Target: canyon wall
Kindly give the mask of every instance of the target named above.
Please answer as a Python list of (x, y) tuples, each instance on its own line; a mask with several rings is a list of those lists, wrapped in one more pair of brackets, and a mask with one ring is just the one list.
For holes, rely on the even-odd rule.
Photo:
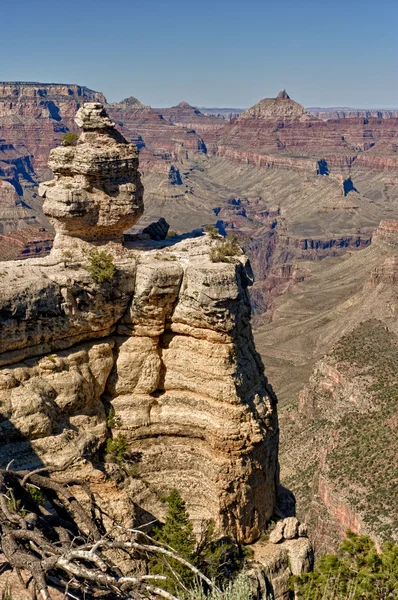
[[(207, 236), (174, 238), (157, 243), (144, 234), (123, 243), (123, 230), (137, 222), (143, 209), (137, 150), (119, 134), (99, 103), (87, 103), (77, 114), (76, 123), (84, 129), (77, 146), (56, 148), (49, 156), (54, 179), (41, 185), (45, 211), (57, 232), (50, 256), (34, 260), (7, 262), (1, 264), (1, 325), (0, 386), (2, 398), (0, 455), (3, 466), (13, 457), (15, 468), (31, 468), (43, 465), (71, 468), (76, 476), (86, 477), (109, 503), (110, 509), (127, 522), (143, 522), (164, 516), (163, 497), (173, 488), (179, 489), (196, 524), (211, 517), (219, 531), (245, 543), (257, 539), (274, 511), (279, 476), (276, 398), (265, 377), (262, 362), (255, 349), (251, 331), (248, 289), (252, 282), (251, 268), (244, 254), (232, 257), (229, 263), (215, 263), (210, 260), (211, 249), (219, 242)], [(110, 438), (127, 443), (124, 470), (105, 453), (105, 442)]]

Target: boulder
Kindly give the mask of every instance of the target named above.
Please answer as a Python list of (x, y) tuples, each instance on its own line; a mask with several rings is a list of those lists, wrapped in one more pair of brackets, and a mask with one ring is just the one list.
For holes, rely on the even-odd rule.
[(269, 541), (274, 544), (277, 544), (284, 540), (284, 533), (285, 525), (284, 521), (278, 521), (275, 527), (271, 533), (269, 537)]
[(295, 517), (289, 517), (284, 520), (284, 525), (283, 534), (285, 539), (288, 540), (295, 539), (297, 536), (298, 531), (299, 523), (298, 519)]

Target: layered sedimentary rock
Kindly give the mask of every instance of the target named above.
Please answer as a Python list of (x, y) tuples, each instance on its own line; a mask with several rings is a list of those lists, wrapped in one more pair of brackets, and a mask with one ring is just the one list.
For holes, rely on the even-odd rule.
[(266, 98), (247, 110), (219, 131), (210, 139), (205, 138), (209, 149), (218, 156), (223, 156), (238, 162), (246, 162), (263, 167), (274, 167), (295, 168), (310, 171), (317, 168), (316, 163), (321, 160), (325, 161), (329, 169), (348, 169), (354, 164), (360, 168), (372, 168), (378, 170), (389, 170), (397, 168), (396, 146), (397, 142), (398, 122), (396, 118), (384, 119), (378, 117), (321, 120), (307, 113), (303, 106), (290, 99), (284, 89), (276, 98)]
[(275, 301), (273, 319), (257, 331), (256, 342), (278, 386), (281, 403), (279, 410), (281, 429), (280, 459), (282, 484), (292, 490), (296, 497), (299, 516), (308, 522), (319, 552), (336, 550), (347, 529), (371, 535), (377, 542), (396, 538), (397, 520), (394, 485), (397, 476), (394, 456), (397, 451), (394, 430), (397, 419), (396, 401), (397, 307), (398, 255), (394, 237), (398, 237), (396, 221), (381, 222), (369, 246), (359, 252), (345, 254), (343, 259), (330, 259), (321, 264), (306, 262), (307, 272), (304, 279)]
[(132, 102), (128, 99), (108, 106), (109, 114), (121, 128), (122, 132), (133, 141), (141, 148), (145, 148), (154, 156), (152, 160), (161, 159), (175, 161), (186, 156), (190, 153), (203, 152), (205, 148), (202, 138), (191, 128), (181, 127), (166, 118), (159, 112), (138, 102)]
[(371, 117), (388, 119), (389, 118), (398, 118), (398, 109), (366, 109), (344, 108), (329, 108), (311, 107), (306, 109), (308, 113), (322, 120), (335, 119), (367, 118)]
[[(53, 252), (46, 259), (2, 263), (0, 283), (2, 423), (1, 463), (6, 465), (11, 454), (19, 467), (73, 464), (74, 472), (91, 480), (125, 520), (141, 514), (163, 517), (162, 497), (173, 488), (179, 489), (195, 522), (213, 517), (219, 530), (247, 543), (257, 538), (273, 512), (278, 482), (278, 428), (275, 396), (264, 375), (262, 362), (255, 349), (251, 332), (248, 287), (252, 281), (250, 266), (243, 255), (232, 258), (230, 263), (212, 263), (209, 256), (216, 241), (207, 236), (154, 241), (143, 235), (122, 244), (122, 231), (142, 213), (142, 194), (135, 147), (124, 141), (98, 103), (88, 103), (78, 113), (76, 121), (84, 129), (76, 146), (54, 149), (49, 160), (56, 177), (42, 186), (46, 210), (57, 232)], [(121, 470), (109, 460), (103, 464), (104, 443), (110, 437), (127, 440), (126, 466), (131, 475), (124, 478), (123, 491), (116, 486)], [(115, 270), (102, 281), (92, 269), (94, 259), (112, 263)], [(112, 407), (112, 419), (105, 417)]]
[(51, 250), (53, 242), (53, 234), (44, 228), (38, 227), (27, 227), (20, 230), (16, 230), (5, 234), (0, 234), (0, 255), (3, 260), (15, 260), (28, 258), (32, 258), (40, 256), (46, 256)]
[(52, 222), (56, 231), (55, 246), (62, 236), (88, 240), (103, 239), (115, 239), (120, 241), (123, 231), (134, 225), (143, 212), (143, 190), (138, 171), (138, 153), (136, 148), (127, 142), (119, 132), (114, 129), (115, 125), (106, 114), (101, 103), (87, 103), (76, 114), (76, 123), (84, 129), (76, 146), (69, 146), (58, 148), (50, 153), (49, 165), (55, 176), (53, 180), (42, 184), (39, 189), (40, 195), (46, 199), (42, 209)]
[(306, 426), (310, 426), (312, 439), (318, 446), (319, 454), (313, 478), (313, 498), (309, 508), (309, 518), (316, 524), (315, 529), (318, 546), (329, 547), (350, 529), (358, 533), (369, 534), (379, 542), (390, 539), (397, 541), (397, 514), (394, 491), (397, 472), (394, 458), (398, 450), (393, 430), (397, 416), (395, 403), (396, 391), (396, 374), (398, 351), (398, 339), (381, 321), (371, 320), (363, 323), (338, 341), (333, 352), (317, 363), (308, 385), (301, 393), (299, 399), (299, 410), (301, 415), (306, 417)]
[(176, 106), (169, 108), (163, 108), (155, 109), (158, 113), (176, 125), (195, 130), (200, 135), (206, 132), (210, 132), (218, 129), (225, 124), (223, 120), (217, 117), (204, 115), (199, 109), (192, 106), (188, 103), (183, 101)]
[(40, 170), (46, 166), (50, 150), (59, 143), (60, 136), (69, 129), (74, 128), (73, 119), (77, 109), (85, 102), (92, 101), (105, 102), (104, 96), (85, 87), (76, 85), (56, 84), (46, 84), (30, 82), (0, 82), (0, 138), (4, 138), (18, 149), (22, 147), (34, 156), (34, 168)]

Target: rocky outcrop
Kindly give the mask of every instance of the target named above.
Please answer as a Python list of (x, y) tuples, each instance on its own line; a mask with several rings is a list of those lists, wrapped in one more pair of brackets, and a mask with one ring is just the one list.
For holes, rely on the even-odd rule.
[(255, 105), (244, 112), (239, 118), (239, 120), (249, 119), (256, 118), (254, 119), (275, 120), (307, 120), (310, 118), (306, 113), (305, 108), (290, 98), (285, 89), (278, 94), (277, 98), (267, 98), (262, 100)]
[(302, 106), (290, 98), (284, 89), (276, 98), (265, 98), (219, 130), (204, 136), (209, 152), (217, 156), (224, 156), (235, 162), (248, 163), (260, 167), (277, 167), (299, 169), (312, 172), (320, 161), (326, 161), (328, 167), (337, 171), (349, 169), (355, 163), (356, 168), (386, 171), (397, 169), (396, 147), (397, 143), (398, 122), (397, 118), (383, 119), (378, 117), (321, 120), (307, 113)]
[(157, 222), (153, 223), (147, 227), (143, 229), (143, 234), (148, 234), (151, 239), (159, 241), (163, 240), (167, 237), (168, 229), (169, 231), (169, 226), (167, 222), (164, 218), (160, 218)]
[[(43, 259), (2, 263), (0, 282), (2, 423), (1, 463), (6, 464), (12, 454), (18, 467), (73, 465), (74, 472), (90, 480), (126, 521), (164, 516), (163, 498), (173, 487), (179, 489), (196, 524), (211, 517), (219, 530), (245, 543), (257, 539), (273, 512), (278, 482), (278, 432), (276, 398), (263, 373), (263, 365), (255, 349), (251, 331), (248, 289), (253, 277), (245, 256), (232, 257), (230, 263), (214, 263), (209, 259), (212, 246), (218, 242), (206, 235), (154, 241), (145, 236), (130, 236), (123, 245), (123, 230), (138, 219), (143, 209), (136, 148), (123, 139), (98, 103), (86, 103), (76, 117), (83, 130), (76, 146), (56, 148), (49, 159), (56, 178), (42, 185), (46, 210), (57, 232), (51, 255)], [(110, 435), (127, 443), (123, 484), (118, 466), (104, 459), (104, 443)]]
[(290, 589), (290, 579), (292, 575), (300, 575), (313, 569), (314, 553), (311, 542), (308, 538), (305, 524), (300, 524), (296, 517), (290, 517), (277, 522), (269, 537), (269, 542), (260, 541), (253, 545), (254, 555), (254, 560), (252, 569), (253, 577), (261, 594), (261, 598), (272, 598), (276, 600), (288, 600), (292, 597)]
[(101, 93), (92, 91), (84, 86), (60, 84), (46, 84), (31, 82), (0, 82), (0, 138), (4, 138), (18, 149), (22, 147), (26, 149), (28, 154), (34, 155), (33, 165), (36, 171), (45, 168), (50, 150), (59, 143), (60, 136), (69, 129), (74, 129), (73, 117), (82, 103), (95, 101), (105, 103), (105, 98)]
[(198, 108), (193, 107), (189, 103), (182, 101), (176, 106), (169, 108), (165, 108), (155, 109), (158, 113), (176, 125), (195, 130), (200, 135), (217, 130), (225, 124), (223, 120), (215, 116), (207, 116), (201, 112)]
[(298, 409), (310, 434), (313, 448), (317, 448), (316, 468), (313, 474), (312, 491), (313, 495), (307, 515), (312, 524), (318, 548), (322, 550), (336, 546), (348, 529), (358, 533), (371, 535), (379, 544), (386, 539), (396, 539), (397, 512), (394, 501), (394, 485), (395, 475), (391, 460), (397, 450), (397, 444), (391, 434), (391, 427), (396, 418), (395, 395), (395, 372), (398, 353), (398, 338), (380, 321), (374, 319), (362, 323), (351, 332), (341, 338), (332, 352), (317, 363), (308, 385), (300, 392)]
[(45, 256), (50, 252), (53, 242), (53, 237), (51, 233), (44, 228), (36, 227), (28, 227), (21, 230), (13, 231), (7, 234), (0, 235), (0, 255), (3, 260), (15, 260), (38, 257)]
[(83, 239), (89, 241), (111, 239), (120, 241), (125, 230), (134, 225), (143, 212), (143, 190), (138, 171), (138, 153), (135, 147), (127, 143), (121, 134), (114, 129), (115, 125), (106, 114), (101, 104), (95, 103), (87, 103), (77, 113), (75, 121), (84, 130), (76, 146), (59, 147), (50, 153), (49, 165), (56, 178), (40, 185), (39, 194), (46, 199), (42, 209), (53, 223), (56, 233), (54, 247), (58, 248), (62, 245), (61, 238), (68, 237)]
[(376, 230), (373, 237), (373, 243), (389, 248), (396, 249), (398, 248), (398, 221), (390, 219), (391, 220), (382, 220), (379, 226)]

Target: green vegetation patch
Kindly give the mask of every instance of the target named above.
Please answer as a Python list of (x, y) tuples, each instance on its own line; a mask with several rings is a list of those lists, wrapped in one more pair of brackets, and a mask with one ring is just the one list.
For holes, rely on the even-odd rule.
[(296, 591), (298, 600), (392, 600), (398, 598), (398, 546), (391, 543), (384, 544), (381, 552), (377, 552), (374, 542), (368, 536), (358, 536), (349, 531), (337, 554), (328, 554), (320, 558), (314, 571), (291, 579), (291, 589)]
[(398, 422), (398, 337), (387, 329), (383, 323), (373, 320), (364, 323), (342, 338), (331, 355), (338, 361), (344, 362), (347, 375), (361, 381), (371, 401), (371, 408), (364, 414), (354, 410), (346, 413), (335, 430), (333, 447), (327, 454), (327, 475), (340, 489), (345, 490), (349, 502), (364, 521), (381, 539), (390, 539), (398, 529), (398, 509), (397, 505), (398, 489), (398, 437), (396, 433)]
[(63, 146), (76, 146), (78, 139), (79, 135), (74, 132), (68, 131), (70, 132), (65, 133), (61, 138), (61, 142)]
[(234, 262), (237, 256), (242, 255), (243, 251), (238, 241), (238, 237), (235, 235), (229, 235), (218, 243), (211, 249), (210, 258), (211, 262)]
[(88, 263), (87, 270), (93, 280), (97, 283), (111, 282), (114, 278), (116, 274), (116, 268), (113, 257), (110, 253), (96, 249), (92, 249), (87, 256)]

